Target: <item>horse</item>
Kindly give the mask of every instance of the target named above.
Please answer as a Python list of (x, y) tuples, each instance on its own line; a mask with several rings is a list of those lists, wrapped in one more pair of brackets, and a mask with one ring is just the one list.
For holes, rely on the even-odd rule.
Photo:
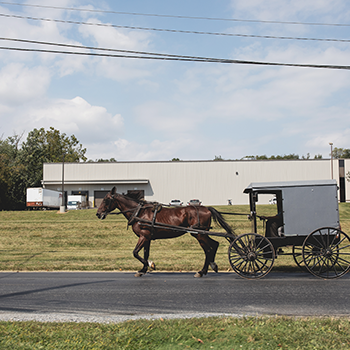
[[(232, 229), (217, 210), (211, 207), (200, 206), (170, 207), (165, 207), (155, 202), (147, 202), (142, 199), (129, 195), (120, 194), (116, 192), (116, 187), (113, 187), (111, 191), (104, 197), (97, 211), (96, 216), (102, 220), (106, 218), (108, 214), (117, 208), (124, 216), (128, 221), (128, 225), (132, 226), (132, 230), (139, 238), (137, 243), (133, 251), (133, 256), (140, 261), (143, 265), (142, 269), (135, 274), (135, 277), (140, 277), (148, 272), (148, 267), (154, 270), (156, 269), (154, 262), (148, 260), (150, 252), (150, 244), (152, 240), (161, 239), (167, 239), (179, 237), (187, 233), (186, 228), (210, 231), (211, 218), (217, 223), (229, 234), (234, 234)], [(209, 265), (217, 273), (218, 269), (215, 258), (219, 243), (211, 238), (207, 234), (190, 232), (197, 239), (205, 254), (205, 260), (203, 268), (194, 275), (194, 277), (201, 277), (207, 274)], [(143, 247), (144, 251), (144, 259), (138, 254)], [(177, 231), (173, 226), (184, 228)]]

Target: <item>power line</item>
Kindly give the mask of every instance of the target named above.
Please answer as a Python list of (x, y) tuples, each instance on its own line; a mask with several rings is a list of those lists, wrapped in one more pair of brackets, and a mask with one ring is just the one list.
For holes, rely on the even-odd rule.
[(144, 16), (153, 17), (176, 18), (180, 19), (203, 20), (221, 21), (238, 22), (263, 23), (274, 24), (302, 25), (321, 26), (350, 26), (350, 24), (338, 23), (329, 23), (309, 22), (287, 21), (261, 20), (227, 18), (209, 17), (177, 15), (159, 14), (128, 12), (120, 11), (104, 10), (77, 8), (64, 7), (43, 5), (31, 4), (25, 4), (15, 3), (0, 1), (0, 4), (14, 5), (18, 6), (29, 7), (64, 10), (69, 11), (90, 12), (95, 13), (116, 14), (121, 15)]
[(264, 35), (242, 34), (233, 33), (211, 32), (193, 31), (173, 29), (156, 28), (152, 28), (120, 25), (99, 23), (86, 22), (67, 20), (34, 17), (30, 16), (25, 16), (4, 14), (0, 14), (0, 17), (12, 18), (51, 22), (84, 25), (116, 28), (136, 30), (153, 31), (190, 34), (210, 35), (221, 36), (240, 37), (251, 38), (274, 39), (292, 40), (311, 41), (334, 42), (343, 42), (347, 43), (350, 42), (350, 39), (317, 38), (297, 37), (278, 36)]
[(240, 64), (249, 65), (272, 66), (294, 67), (305, 68), (320, 68), (327, 69), (346, 70), (350, 70), (350, 66), (329, 65), (303, 64), (286, 63), (253, 61), (243, 60), (222, 59), (201, 57), (196, 57), (173, 55), (162, 55), (156, 56), (153, 53), (151, 56), (131, 55), (123, 55), (87, 52), (62, 51), (56, 50), (32, 49), (26, 48), (0, 47), (0, 50), (22, 51), (27, 52), (52, 53), (57, 54), (75, 55), (90, 56), (105, 57), (114, 58), (126, 58), (152, 60), (177, 61), (192, 62), (217, 63), (226, 64)]
[[(0, 40), (7, 41), (19, 42), (23, 43), (38, 44), (43, 45), (63, 47), (76, 48), (88, 50), (103, 51), (116, 52), (120, 52), (134, 54), (138, 54), (154, 56), (174, 57), (187, 58), (200, 59), (200, 57), (195, 56), (179, 55), (159, 53), (141, 51), (125, 50), (121, 49), (105, 48), (88, 46), (80, 45), (57, 43), (42, 41), (30, 40), (26, 39), (10, 38), (0, 37)], [(215, 58), (211, 58), (209, 59), (215, 60)]]

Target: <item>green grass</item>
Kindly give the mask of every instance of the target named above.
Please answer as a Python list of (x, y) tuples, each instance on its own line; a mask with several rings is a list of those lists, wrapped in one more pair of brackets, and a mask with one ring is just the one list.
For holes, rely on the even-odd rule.
[[(17, 322), (0, 322), (0, 349), (174, 349), (350, 349), (350, 320), (345, 318), (246, 317), (240, 318), (223, 317), (185, 320), (142, 320), (113, 324)], [(125, 270), (135, 271), (141, 267), (132, 254), (137, 238), (130, 229), (126, 231), (126, 220), (120, 216), (110, 216), (104, 221), (97, 220), (94, 209), (59, 214), (53, 211), (0, 212), (0, 270), (34, 271), (41, 270), (59, 271), (76, 270), (104, 271)], [(170, 271), (195, 271), (202, 267), (204, 255), (196, 240), (188, 234), (176, 239), (151, 242), (151, 259), (155, 261), (159, 269)], [(251, 231), (250, 223), (245, 216), (227, 216), (228, 220), (238, 234)], [(229, 268), (227, 254), (228, 242), (222, 238), (216, 238), (221, 243), (216, 260), (222, 272)], [(340, 218), (343, 231), (350, 232), (350, 203), (340, 205)], [(277, 258), (274, 270), (299, 270), (290, 256)], [(222, 211), (249, 213), (248, 206), (225, 206), (216, 208)], [(275, 208), (271, 206), (259, 206), (259, 215), (273, 215)], [(262, 221), (259, 228), (262, 231)]]
[[(5, 271), (61, 271), (75, 271), (79, 270), (90, 271), (137, 271), (142, 265), (131, 255), (138, 239), (131, 229), (127, 230), (127, 221), (121, 216), (111, 215), (102, 221), (95, 217), (96, 210), (81, 210), (60, 214), (56, 211), (42, 211), (0, 212), (0, 270)], [(189, 233), (176, 239), (152, 241), (150, 259), (156, 262), (157, 269), (165, 271), (197, 271), (202, 268), (204, 261), (204, 254), (197, 241)], [(228, 243), (224, 238), (216, 237), (220, 244), (216, 260), (220, 271), (226, 271), (230, 268), (227, 255)], [(246, 216), (226, 216), (227, 220), (235, 229), (236, 234), (251, 232), (251, 225)], [(350, 232), (350, 203), (340, 205), (340, 216), (342, 228), (345, 232)], [(279, 269), (289, 270), (298, 269), (291, 256), (279, 256), (275, 263), (274, 270)], [(249, 213), (249, 206), (217, 206), (218, 211), (241, 213)], [(258, 207), (259, 215), (272, 215), (276, 210), (274, 206), (263, 205)], [(213, 231), (222, 231), (221, 227), (213, 227)], [(262, 233), (262, 222), (258, 221), (259, 229)]]
[(186, 320), (145, 320), (131, 321), (115, 324), (69, 323), (10, 322), (0, 322), (0, 349), (6, 349), (120, 349), (229, 349), (267, 349), (350, 349), (350, 320), (329, 318), (251, 317), (236, 318), (224, 317), (221, 318), (205, 318)]

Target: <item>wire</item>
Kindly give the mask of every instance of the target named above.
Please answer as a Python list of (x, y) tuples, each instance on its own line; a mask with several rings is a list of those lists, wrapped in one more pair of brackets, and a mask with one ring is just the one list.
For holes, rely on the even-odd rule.
[(0, 17), (23, 19), (42, 21), (46, 21), (59, 23), (63, 23), (83, 25), (118, 28), (129, 29), (135, 30), (156, 31), (178, 33), (192, 34), (209, 35), (223, 36), (240, 37), (252, 38), (275, 39), (293, 40), (312, 41), (335, 42), (343, 42), (347, 43), (350, 42), (350, 39), (342, 39), (320, 38), (293, 37), (285, 37), (265, 35), (241, 34), (213, 32), (189, 31), (185, 30), (153, 28), (120, 25), (99, 23), (85, 22), (66, 20), (64, 20), (26, 16), (4, 14), (0, 14)]
[(0, 50), (9, 50), (16, 51), (33, 52), (48, 53), (63, 54), (72, 55), (95, 56), (101, 57), (120, 58), (146, 59), (151, 60), (183, 61), (188, 62), (197, 62), (216, 63), (237, 64), (252, 65), (275, 66), (293, 67), (312, 68), (334, 69), (339, 70), (350, 70), (350, 66), (328, 65), (302, 64), (285, 63), (267, 62), (249, 61), (243, 60), (221, 59), (201, 57), (194, 57), (178, 56), (174, 55), (164, 56), (158, 56), (122, 55), (85, 52), (61, 51), (52, 50), (32, 49), (24, 48), (4, 47), (0, 47)]
[[(95, 47), (80, 45), (57, 43), (41, 41), (30, 40), (24, 39), (10, 38), (0, 37), (0, 40), (27, 43), (44, 45), (53, 46), (76, 48), (90, 50), (100, 51), (119, 52), (135, 54), (139, 54), (157, 56), (171, 57), (192, 58), (199, 59), (200, 57), (193, 56), (179, 55), (168, 54), (148, 52), (142, 51), (137, 51), (118, 49), (107, 48)], [(215, 60), (215, 57), (210, 59)]]
[(195, 16), (173, 15), (161, 14), (139, 13), (133, 12), (129, 12), (106, 10), (99, 10), (93, 9), (77, 8), (63, 7), (43, 5), (29, 4), (12, 3), (10, 2), (0, 1), (0, 4), (14, 5), (18, 6), (31, 7), (53, 9), (72, 11), (87, 12), (97, 13), (116, 14), (138, 16), (159, 17), (184, 19), (203, 20), (222, 21), (239, 22), (262, 23), (277, 24), (300, 25), (325, 26), (350, 26), (350, 24), (336, 23), (327, 23), (287, 21), (261, 20), (242, 19), (228, 18), (205, 17)]

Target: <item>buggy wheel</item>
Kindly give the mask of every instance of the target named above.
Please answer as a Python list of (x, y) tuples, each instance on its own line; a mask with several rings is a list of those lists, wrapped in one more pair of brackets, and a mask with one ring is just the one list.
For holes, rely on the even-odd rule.
[(341, 277), (349, 271), (350, 267), (350, 239), (346, 234), (338, 229), (330, 227), (324, 227), (316, 230), (309, 234), (305, 240), (302, 248), (303, 260), (308, 271), (312, 274), (318, 277), (328, 279)]
[(298, 267), (302, 269), (302, 270), (306, 270), (305, 269), (303, 265), (303, 259), (302, 250), (302, 246), (296, 246), (294, 244), (292, 250), (293, 258)]
[(257, 279), (263, 277), (269, 273), (273, 266), (275, 258), (275, 251), (270, 241), (266, 238), (258, 234), (252, 233), (244, 234), (239, 236), (230, 244), (228, 252), (229, 261), (232, 268), (236, 273), (242, 277), (250, 279)]

